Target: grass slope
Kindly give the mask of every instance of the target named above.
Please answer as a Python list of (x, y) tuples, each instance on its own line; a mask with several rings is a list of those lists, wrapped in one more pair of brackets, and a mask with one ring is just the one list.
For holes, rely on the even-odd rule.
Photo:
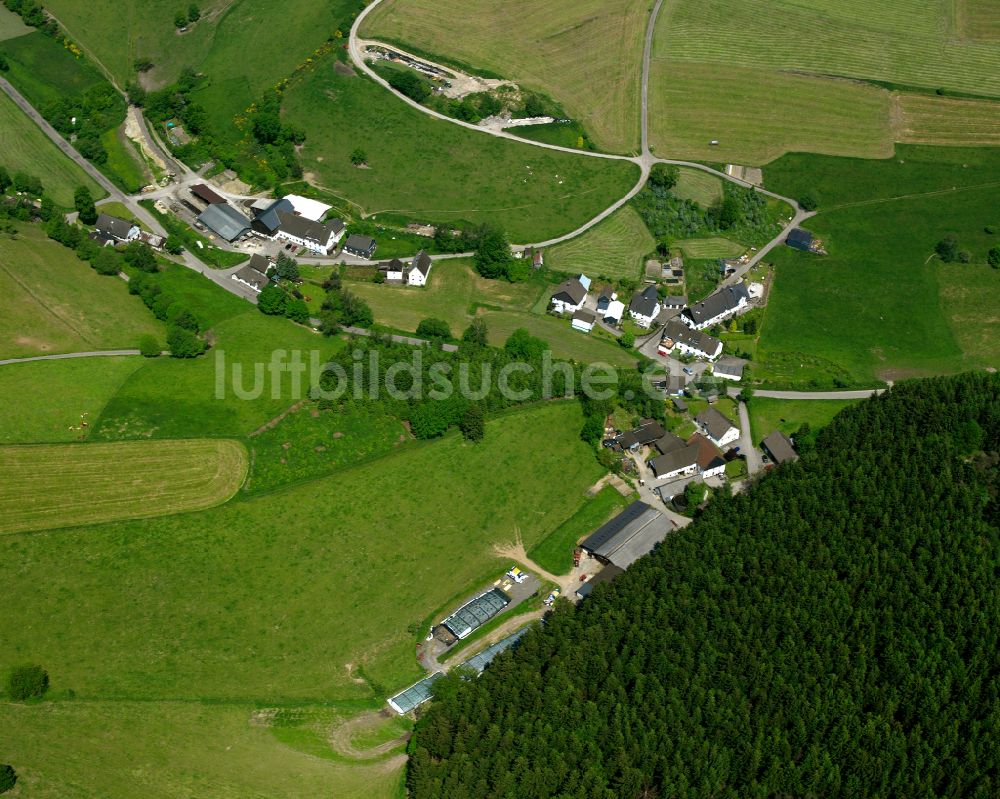
[(856, 402), (848, 400), (787, 400), (758, 397), (754, 397), (750, 403), (749, 408), (753, 442), (758, 446), (762, 439), (777, 429), (792, 436), (804, 423), (808, 423), (813, 430), (826, 426), (839, 411)]
[(674, 195), (683, 199), (689, 199), (699, 204), (704, 208), (709, 208), (715, 203), (722, 200), (723, 194), (722, 179), (712, 174), (696, 169), (682, 167), (678, 169), (678, 180), (672, 191)]
[[(490, 546), (520, 534), (529, 548), (574, 511), (601, 470), (578, 431), (583, 418), (578, 403), (551, 403), (488, 422), (485, 442), (471, 445), (456, 435), (296, 488), (196, 513), (0, 539), (0, 580), (18, 600), (0, 616), (0, 671), (26, 660), (45, 663), (54, 683), (87, 698), (264, 698), (271, 701), (371, 696), (352, 680), (346, 664), (360, 666), (382, 693), (418, 677), (409, 624), (421, 624), (507, 564), (494, 558)], [(386, 494), (386, 475), (405, 476), (405, 489)]]
[(240, 443), (222, 439), (206, 441), (129, 442), (85, 445), (56, 444), (0, 447), (0, 469), (7, 477), (0, 485), (0, 533), (13, 533), (150, 517), (212, 507), (229, 499), (242, 483), (247, 471), (247, 452)]
[(958, 19), (958, 27), (962, 34), (969, 39), (992, 43), (1000, 43), (1000, 7), (992, 0), (956, 0), (955, 8)]
[[(55, 442), (86, 440), (94, 420), (108, 401), (132, 373), (143, 366), (144, 358), (133, 356), (35, 362), (0, 366), (0, 397), (19, 397), (16, 413), (9, 409), (0, 415), (0, 443)], [(87, 428), (80, 427), (82, 421), (89, 423)]]
[(624, 277), (634, 279), (639, 278), (644, 257), (653, 251), (656, 243), (633, 206), (625, 205), (610, 217), (580, 236), (550, 248), (545, 253), (545, 265), (555, 271), (570, 273), (585, 273), (593, 279), (600, 275), (615, 279)]
[(686, 239), (675, 242), (675, 246), (680, 248), (686, 257), (699, 259), (710, 258), (725, 258), (739, 256), (747, 250), (745, 246), (721, 237), (708, 237), (710, 238)]
[[(45, 799), (175, 799), (179, 796), (210, 796), (216, 799), (307, 799), (333, 795), (340, 799), (397, 799), (403, 758), (353, 760), (337, 755), (325, 739), (340, 722), (338, 712), (322, 709), (290, 712), (247, 705), (204, 704), (188, 702), (60, 701), (31, 705), (0, 703), (0, 726), (4, 731), (5, 759), (17, 764), (18, 786), (13, 795)], [(308, 736), (316, 744), (308, 748), (297, 743)]]
[(926, 95), (900, 95), (896, 97), (897, 107), (897, 119), (896, 140), (907, 143), (955, 146), (1000, 146), (1000, 103), (980, 100), (968, 100)]
[[(571, 2), (562, 0), (540, 4), (525, 0), (485, 0), (472, 7), (456, 0), (389, 0), (368, 16), (361, 33), (368, 38), (386, 37), (412, 43), (427, 51), (439, 53), (499, 74), (529, 89), (539, 90), (560, 102), (571, 117), (580, 120), (598, 146), (619, 153), (638, 149), (639, 125), (639, 90), (644, 31), (651, 6), (624, 0)], [(461, 35), (455, 36), (455, 20), (461, 20)]]
[(165, 329), (136, 297), (130, 296), (124, 282), (112, 277), (98, 275), (71, 251), (46, 238), (37, 226), (21, 225), (16, 238), (0, 235), (0, 358), (10, 358), (95, 350), (136, 348), (142, 335), (153, 334), (162, 342)]
[(0, 93), (0, 162), (11, 174), (21, 171), (34, 175), (42, 181), (46, 193), (58, 204), (65, 207), (72, 207), (74, 190), (79, 186), (86, 186), (95, 198), (103, 196), (104, 192), (85, 172), (58, 149), (27, 115), (22, 112), (6, 94)]
[(568, 574), (572, 568), (574, 548), (583, 537), (594, 531), (622, 509), (629, 501), (611, 486), (605, 486), (557, 528), (529, 551), (527, 556), (540, 566), (553, 574)]
[[(729, 63), (702, 63), (677, 60), (672, 51), (669, 59), (652, 61), (649, 88), (651, 145), (656, 153), (664, 157), (761, 165), (791, 150), (879, 158), (891, 155), (893, 138), (890, 122), (890, 93), (884, 90), (847, 81), (788, 73)], [(672, 42), (679, 37), (671, 31), (667, 38)], [(756, 52), (757, 47), (743, 48)]]
[[(330, 58), (321, 60), (286, 92), (284, 106), (285, 119), (310, 131), (301, 154), (304, 167), (322, 187), (354, 201), (369, 213), (388, 211), (434, 222), (463, 221), (494, 224), (506, 229), (515, 242), (539, 241), (571, 231), (626, 193), (638, 178), (637, 168), (631, 164), (559, 153), (462, 129), (452, 123), (432, 118), (390, 97), (384, 88), (365, 78), (337, 73)], [(370, 169), (358, 169), (350, 163), (349, 155), (361, 143), (367, 154)]]

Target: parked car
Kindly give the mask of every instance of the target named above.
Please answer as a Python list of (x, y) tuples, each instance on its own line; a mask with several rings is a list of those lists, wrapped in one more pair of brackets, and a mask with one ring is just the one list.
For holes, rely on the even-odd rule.
[(681, 370), (685, 373), (690, 376), (694, 374), (693, 370), (690, 367), (686, 366)]
[(561, 592), (559, 588), (554, 589), (544, 601), (544, 605), (551, 606), (559, 596)]
[(527, 579), (527, 574), (523, 572), (516, 566), (512, 566), (505, 575), (516, 582), (514, 583), (521, 584)]

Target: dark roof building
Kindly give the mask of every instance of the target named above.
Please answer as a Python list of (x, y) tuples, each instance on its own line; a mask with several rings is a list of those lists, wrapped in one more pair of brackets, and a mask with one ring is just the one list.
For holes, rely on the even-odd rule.
[(226, 203), (226, 199), (220, 195), (207, 185), (203, 183), (190, 186), (190, 191), (196, 198), (209, 205), (221, 203)]
[(668, 477), (697, 469), (698, 459), (700, 449), (697, 444), (687, 444), (682, 448), (673, 450), (649, 461), (648, 464), (656, 477)]
[(250, 223), (245, 217), (228, 204), (214, 204), (208, 206), (198, 217), (198, 221), (221, 238), (228, 242), (233, 242), (250, 232)]
[(138, 235), (139, 229), (134, 222), (102, 213), (99, 215), (95, 225), (97, 231), (107, 238), (113, 239), (119, 242), (126, 242)]
[(673, 433), (668, 432), (663, 436), (654, 442), (653, 446), (659, 451), (661, 455), (684, 448), (686, 444), (684, 440)]
[(624, 433), (618, 437), (618, 442), (623, 449), (628, 449), (634, 447), (643, 446), (651, 444), (664, 436), (666, 432), (660, 423), (653, 419), (642, 419), (638, 427)]
[(279, 209), (276, 213), (279, 220), (278, 230), (294, 238), (313, 244), (317, 247), (326, 248), (332, 238), (343, 231), (345, 226), (342, 220), (334, 219), (327, 222), (319, 222)]
[(683, 309), (687, 304), (687, 296), (672, 296), (668, 295), (660, 301), (661, 306), (665, 308), (676, 309)]
[(659, 300), (657, 291), (654, 286), (649, 286), (643, 290), (635, 292), (631, 300), (629, 306), (630, 313), (645, 317), (653, 318), (659, 311)]
[(448, 629), (459, 639), (463, 639), (502, 610), (510, 603), (510, 599), (504, 592), (497, 588), (493, 588), (468, 602), (443, 621), (441, 625)]
[(577, 277), (573, 277), (566, 280), (558, 286), (551, 296), (550, 303), (561, 303), (565, 305), (579, 306), (587, 295), (587, 289)]
[(714, 364), (713, 369), (714, 374), (725, 378), (738, 381), (742, 379), (744, 366), (746, 362), (742, 359), (731, 356), (724, 356)]
[(664, 539), (672, 524), (665, 514), (641, 501), (637, 500), (582, 542), (581, 547), (602, 562), (625, 569), (642, 556), (649, 553), (656, 545)]
[(694, 327), (707, 326), (746, 305), (749, 301), (749, 294), (746, 287), (742, 282), (732, 286), (726, 286), (719, 290), (700, 302), (690, 306), (684, 313), (686, 317)]
[(425, 279), (429, 273), (433, 264), (432, 259), (426, 251), (422, 250), (417, 253), (409, 266), (403, 268), (403, 280), (407, 280), (411, 271), (419, 272)]
[(373, 238), (358, 234), (353, 234), (347, 238), (343, 248), (346, 252), (365, 258), (371, 258), (375, 251), (377, 244)]
[(295, 206), (288, 200), (283, 198), (271, 202), (259, 201), (253, 205), (254, 218), (252, 224), (253, 231), (272, 238), (281, 227), (279, 212), (292, 214)]
[(811, 251), (813, 240), (813, 236), (810, 231), (800, 228), (795, 228), (788, 233), (785, 242), (787, 246), (798, 250), (807, 252)]
[(696, 445), (698, 448), (697, 462), (701, 472), (710, 474), (720, 470), (724, 470), (726, 462), (722, 453), (717, 446), (704, 436), (698, 433), (694, 433), (688, 441), (688, 445)]
[(711, 437), (717, 441), (725, 437), (728, 432), (736, 426), (716, 408), (709, 407), (697, 415), (695, 420)]
[(776, 463), (781, 463), (798, 460), (798, 455), (795, 451), (791, 441), (784, 433), (779, 430), (775, 430), (764, 439), (761, 443), (762, 447), (767, 453), (770, 459)]
[(267, 273), (272, 268), (269, 260), (258, 254), (254, 254), (246, 265), (232, 275), (232, 279), (244, 284), (259, 293), (270, 282)]
[(606, 565), (603, 569), (581, 585), (575, 592), (578, 598), (583, 599), (590, 595), (596, 586), (602, 583), (609, 583), (625, 571), (616, 565)]

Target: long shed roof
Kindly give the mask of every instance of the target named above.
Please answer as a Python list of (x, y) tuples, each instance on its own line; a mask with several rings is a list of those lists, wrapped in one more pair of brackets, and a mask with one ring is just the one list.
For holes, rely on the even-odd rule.
[(458, 638), (463, 639), (499, 612), (510, 603), (510, 599), (504, 592), (497, 588), (493, 588), (468, 602), (441, 623)]
[(669, 529), (669, 521), (663, 513), (638, 499), (627, 507), (624, 511), (597, 530), (580, 545), (583, 549), (623, 569), (648, 552), (659, 542), (664, 539)]

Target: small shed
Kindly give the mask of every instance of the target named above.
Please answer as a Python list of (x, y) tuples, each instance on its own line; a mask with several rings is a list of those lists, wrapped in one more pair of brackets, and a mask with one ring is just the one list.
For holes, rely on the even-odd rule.
[(809, 253), (812, 249), (813, 241), (813, 236), (810, 231), (800, 228), (795, 228), (788, 233), (785, 242), (788, 247)]
[(762, 447), (774, 463), (783, 463), (798, 460), (799, 456), (795, 451), (789, 437), (779, 430), (775, 430), (762, 441)]

